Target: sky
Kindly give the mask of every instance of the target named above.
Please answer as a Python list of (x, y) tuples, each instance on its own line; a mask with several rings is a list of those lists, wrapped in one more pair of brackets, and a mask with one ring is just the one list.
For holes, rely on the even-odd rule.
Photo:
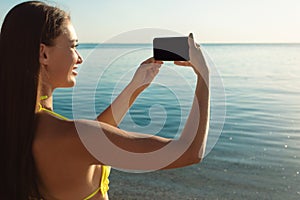
[[(300, 43), (300, 0), (150, 0), (152, 1), (143, 0), (56, 0), (48, 1), (52, 5), (56, 5), (71, 13), (72, 22), (75, 27), (78, 36), (81, 43), (90, 42), (104, 42), (115, 36), (129, 31), (146, 28), (149, 29), (163, 29), (176, 32), (185, 35), (193, 31), (195, 39), (201, 43), (291, 43), (295, 42)], [(20, 0), (0, 0), (0, 23), (1, 25), (7, 12), (15, 5), (21, 2)]]

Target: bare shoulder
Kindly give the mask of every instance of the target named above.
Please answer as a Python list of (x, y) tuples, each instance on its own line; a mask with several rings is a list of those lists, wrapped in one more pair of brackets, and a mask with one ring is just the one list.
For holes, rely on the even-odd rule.
[(102, 164), (92, 156), (85, 147), (82, 142), (78, 134), (76, 127), (75, 121), (71, 120), (63, 120), (49, 114), (41, 112), (37, 114), (37, 127), (34, 141), (33, 146), (33, 152), (36, 156), (41, 157), (45, 157), (54, 158), (58, 161), (62, 160), (76, 163), (81, 162), (84, 164)]
[[(87, 148), (90, 147), (95, 147), (100, 155), (108, 152), (107, 144), (111, 142), (120, 147), (127, 150), (130, 149), (134, 152), (133, 146), (128, 143), (128, 141), (132, 141), (140, 137), (138, 134), (130, 133), (105, 123), (94, 120), (63, 120), (44, 112), (42, 112), (37, 114), (37, 127), (33, 147), (34, 155), (45, 158), (46, 157), (64, 160), (65, 159), (73, 159), (68, 161), (73, 162), (87, 164), (104, 164), (94, 157)], [(85, 141), (90, 145), (86, 145)]]
[(37, 126), (35, 138), (38, 141), (47, 139), (56, 139), (59, 137), (63, 137), (68, 136), (68, 133), (71, 133), (72, 125), (72, 121), (68, 120), (63, 120), (44, 112), (41, 112), (37, 114)]
[[(126, 151), (136, 153), (145, 153), (155, 151), (161, 148), (170, 142), (170, 139), (162, 138), (162, 137), (125, 131), (105, 123), (94, 120), (76, 120), (72, 121), (62, 120), (46, 113), (38, 113), (38, 123), (37, 132), (34, 144), (34, 153), (40, 157), (47, 157), (54, 158), (59, 162), (67, 162), (76, 164), (81, 163), (84, 165), (103, 164), (114, 166), (120, 160), (124, 159), (118, 154), (116, 150)], [(44, 149), (44, 151), (40, 151), (40, 149)], [(96, 159), (93, 155), (97, 157)]]
[(114, 133), (117, 134), (125, 134), (125, 132), (117, 128), (106, 123), (95, 121), (97, 120), (63, 120), (56, 117), (47, 113), (39, 113), (37, 117), (37, 124), (36, 139), (40, 140), (49, 139), (64, 139), (78, 138), (78, 132), (82, 127), (87, 133), (90, 132), (97, 132), (101, 130), (108, 134)]

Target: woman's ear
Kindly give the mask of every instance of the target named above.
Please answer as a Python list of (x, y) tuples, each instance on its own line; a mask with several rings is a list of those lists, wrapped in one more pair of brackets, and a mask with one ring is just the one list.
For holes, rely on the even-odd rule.
[(41, 43), (40, 46), (40, 53), (39, 58), (40, 64), (45, 65), (45, 66), (48, 65), (48, 47), (44, 44)]

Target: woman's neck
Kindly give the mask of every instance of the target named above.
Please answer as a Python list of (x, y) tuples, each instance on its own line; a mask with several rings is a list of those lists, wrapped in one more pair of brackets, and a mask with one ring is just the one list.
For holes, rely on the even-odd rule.
[(47, 85), (44, 85), (44, 83), (41, 89), (41, 97), (43, 97), (40, 101), (41, 106), (44, 108), (45, 108), (49, 110), (53, 110), (53, 99), (52, 97), (53, 89)]

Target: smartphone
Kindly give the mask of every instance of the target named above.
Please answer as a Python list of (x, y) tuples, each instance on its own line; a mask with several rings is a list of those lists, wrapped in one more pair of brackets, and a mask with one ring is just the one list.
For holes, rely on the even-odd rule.
[(154, 38), (153, 41), (153, 56), (155, 60), (168, 61), (187, 61), (190, 59), (189, 56), (189, 52), (188, 37), (161, 37), (159, 38)]

